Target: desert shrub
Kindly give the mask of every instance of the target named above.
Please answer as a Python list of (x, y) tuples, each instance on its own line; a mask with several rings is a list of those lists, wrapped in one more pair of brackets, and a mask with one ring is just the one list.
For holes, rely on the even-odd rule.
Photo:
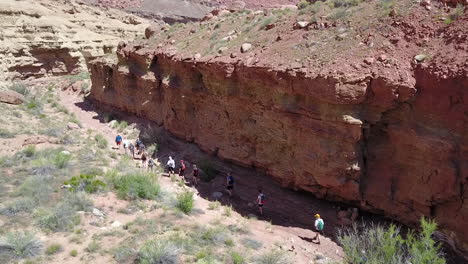
[(53, 127), (48, 127), (45, 129), (43, 129), (39, 130), (39, 134), (48, 136), (60, 138), (64, 136), (65, 132), (65, 128), (61, 126), (51, 126)]
[(65, 185), (69, 185), (72, 187), (68, 189), (74, 192), (79, 191), (84, 191), (88, 193), (95, 193), (99, 191), (102, 191), (106, 186), (106, 184), (100, 180), (95, 178), (97, 177), (96, 176), (92, 174), (80, 174), (79, 176), (75, 176), (73, 177), (69, 180), (64, 182)]
[(163, 263), (166, 264), (176, 264), (180, 262), (179, 257), (181, 250), (178, 245), (168, 240), (162, 239), (157, 239), (159, 240), (154, 240), (146, 242), (140, 250), (139, 255), (140, 262), (138, 263), (145, 264)]
[(246, 263), (246, 259), (241, 253), (233, 251), (233, 252), (230, 253), (230, 257), (233, 264), (244, 264)]
[(215, 202), (210, 202), (208, 206), (208, 210), (214, 210), (218, 209), (221, 205), (219, 201), (213, 201)]
[(21, 94), (26, 97), (27, 96), (30, 94), (30, 91), (24, 84), (20, 83), (13, 83), (8, 89), (12, 90), (20, 94)]
[(70, 252), (70, 256), (75, 257), (78, 255), (78, 251), (77, 250), (73, 250)]
[(60, 231), (66, 231), (71, 229), (80, 222), (80, 218), (76, 211), (85, 211), (89, 210), (91, 206), (91, 202), (82, 194), (73, 194), (66, 197), (62, 202), (58, 204), (53, 208), (49, 210), (42, 209), (37, 211), (35, 216), (37, 224), (41, 228), (46, 230), (50, 230), (55, 232)]
[(298, 9), (303, 9), (310, 5), (310, 2), (306, 0), (301, 0), (297, 5)]
[(230, 205), (228, 206), (223, 206), (223, 215), (229, 217), (232, 215), (232, 206)]
[(261, 242), (250, 238), (243, 238), (241, 241), (241, 242), (245, 247), (257, 250), (261, 248), (264, 245)]
[(20, 213), (23, 212), (31, 212), (34, 208), (36, 204), (31, 198), (20, 198), (20, 199), (7, 203), (4, 207), (0, 209), (0, 214), (5, 215), (11, 217), (11, 216), (15, 216)]
[(185, 191), (177, 195), (177, 202), (176, 207), (180, 210), (186, 214), (188, 214), (193, 210), (194, 204), (194, 200), (193, 193), (189, 191)]
[(96, 253), (99, 249), (100, 251), (101, 246), (100, 245), (97, 241), (93, 240), (93, 241), (89, 243), (85, 250), (90, 253)]
[(203, 173), (201, 173), (200, 177), (202, 181), (208, 182), (212, 180), (217, 176), (218, 172), (218, 169), (217, 171), (209, 160), (204, 160), (199, 163), (200, 165), (200, 167)]
[(440, 253), (440, 247), (431, 237), (437, 226), (435, 222), (429, 221), (429, 222), (422, 218), (421, 222), (422, 230), (418, 236), (410, 232), (406, 240), (401, 236), (399, 228), (394, 225), (392, 225), (387, 228), (379, 225), (363, 226), (362, 231), (355, 225), (350, 229), (340, 230), (338, 234), (338, 241), (343, 246), (343, 250), (345, 254), (345, 260), (350, 263), (364, 263), (375, 264), (379, 263), (398, 264), (411, 263), (426, 264), (433, 263), (442, 264), (446, 263)]
[(28, 145), (27, 147), (23, 149), (23, 152), (25, 156), (29, 158), (35, 156), (33, 155), (37, 152), (36, 151), (35, 145)]
[(357, 6), (362, 1), (360, 0), (328, 0), (328, 2), (327, 3), (331, 6), (329, 7), (335, 8), (346, 7)]
[(223, 226), (219, 226), (207, 227), (209, 228), (204, 228), (198, 231), (197, 234), (199, 234), (201, 242), (204, 244), (208, 244), (215, 245), (223, 244), (230, 239), (229, 237), (229, 233), (228, 229)]
[(137, 253), (134, 249), (127, 247), (118, 247), (113, 250), (113, 255), (115, 260), (119, 263), (133, 263), (137, 255)]
[(59, 244), (53, 244), (49, 246), (48, 246), (45, 251), (46, 255), (53, 255), (58, 253), (62, 251), (63, 249), (63, 247)]
[(18, 232), (11, 232), (6, 234), (6, 236), (0, 239), (1, 249), (8, 251), (12, 254), (17, 258), (23, 258), (32, 257), (40, 254), (42, 250), (43, 246), (41, 241), (35, 237), (34, 233), (17, 231)]
[(444, 21), (446, 24), (450, 24), (454, 21), (456, 20), (464, 14), (465, 8), (462, 4), (458, 4), (457, 7), (452, 10), (448, 16)]
[(50, 183), (50, 177), (43, 176), (39, 175), (35, 175), (27, 178), (18, 188), (14, 194), (15, 196), (28, 197), (34, 201), (40, 203), (48, 201), (50, 195), (52, 191), (52, 187)]
[(54, 158), (54, 163), (57, 168), (62, 169), (67, 167), (70, 160), (71, 159), (71, 155), (66, 153), (57, 153)]
[(285, 252), (278, 250), (274, 250), (267, 252), (258, 257), (255, 263), (262, 264), (284, 264), (291, 263), (290, 259), (289, 258), (286, 254)]
[(94, 138), (97, 146), (98, 148), (103, 149), (107, 148), (108, 144), (107, 138), (106, 140), (103, 135), (99, 134), (96, 134)]
[(11, 132), (5, 129), (1, 128), (0, 129), (0, 138), (14, 138), (15, 135)]
[(109, 179), (116, 190), (119, 198), (124, 199), (132, 200), (140, 198), (143, 199), (155, 199), (160, 193), (161, 189), (159, 183), (155, 180), (154, 180), (152, 175), (148, 173), (138, 172), (121, 175), (115, 175)]

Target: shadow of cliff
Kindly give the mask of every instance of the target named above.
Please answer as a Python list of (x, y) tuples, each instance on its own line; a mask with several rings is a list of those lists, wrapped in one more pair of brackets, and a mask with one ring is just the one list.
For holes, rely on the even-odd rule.
[[(262, 172), (254, 168), (246, 168), (223, 161), (204, 152), (195, 144), (178, 139), (163, 128), (148, 120), (99, 104), (94, 105), (91, 101), (86, 101), (75, 104), (85, 111), (92, 111), (97, 113), (96, 119), (103, 123), (107, 123), (111, 119), (124, 120), (129, 124), (135, 125), (140, 131), (139, 138), (148, 146), (155, 143), (159, 146), (154, 155), (164, 168), (169, 156), (173, 157), (176, 162), (176, 171), (180, 160), (185, 160), (187, 166), (186, 179), (191, 187), (195, 188), (202, 198), (212, 201), (218, 201), (224, 205), (231, 206), (233, 210), (245, 217), (254, 217), (262, 221), (266, 221), (272, 224), (288, 228), (297, 228), (313, 230), (314, 216), (318, 212), (325, 221), (324, 235), (328, 238), (337, 243), (337, 233), (341, 226), (337, 216), (338, 211), (351, 207), (345, 204), (327, 201), (314, 197), (312, 193), (297, 191), (282, 187)], [(207, 161), (217, 172), (216, 177), (208, 182), (200, 181), (197, 186), (192, 186), (192, 172), (193, 164), (199, 165)], [(394, 221), (371, 213), (361, 212), (359, 221), (376, 223), (387, 225)], [(264, 208), (264, 215), (260, 217), (256, 203), (259, 188), (262, 189), (267, 198)], [(227, 173), (231, 173), (235, 179), (235, 185), (232, 198), (227, 193), (225, 187)], [(306, 241), (312, 241), (313, 232), (304, 234), (303, 230), (291, 230), (300, 238)], [(217, 191), (223, 194), (218, 200), (212, 195)], [(449, 259), (447, 263), (461, 263), (456, 260)], [(133, 141), (137, 138), (128, 138)], [(450, 257), (450, 251), (446, 251)]]

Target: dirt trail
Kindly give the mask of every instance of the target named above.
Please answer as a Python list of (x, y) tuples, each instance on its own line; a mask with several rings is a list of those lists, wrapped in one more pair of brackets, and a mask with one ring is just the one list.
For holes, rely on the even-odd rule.
[[(236, 212), (247, 217), (258, 217), (256, 208), (252, 204), (256, 190), (255, 184), (262, 184), (268, 196), (269, 204), (266, 209), (265, 217), (254, 220), (249, 220), (249, 224), (255, 239), (261, 241), (266, 245), (281, 242), (281, 248), (291, 251), (295, 256), (296, 263), (310, 263), (321, 255), (333, 259), (342, 259), (342, 249), (329, 237), (322, 237), (320, 245), (310, 242), (315, 233), (311, 230), (313, 223), (313, 212), (321, 211), (328, 226), (327, 236), (334, 233), (336, 224), (333, 219), (337, 211), (332, 204), (325, 202), (318, 203), (309, 196), (282, 189), (273, 184), (267, 177), (252, 175), (250, 170), (231, 167), (226, 163), (226, 171), (235, 171), (234, 176), (239, 180), (236, 180), (236, 193), (231, 200), (225, 194), (220, 200), (221, 204), (231, 205)], [(117, 132), (107, 125), (98, 111), (91, 103), (67, 90), (59, 93), (61, 104), (65, 107), (79, 119), (84, 129), (90, 129), (100, 132), (108, 141), (113, 143)], [(215, 217), (219, 216), (219, 212), (207, 211), (208, 204), (212, 199), (211, 194), (216, 191), (223, 191), (223, 185), (224, 177), (218, 177), (210, 183), (202, 183), (197, 186), (197, 190), (193, 189), (197, 194), (197, 207), (203, 208), (204, 214), (193, 216), (193, 220), (199, 223), (204, 223)], [(176, 158), (183, 157), (190, 161), (197, 158), (198, 152), (191, 146), (181, 146), (177, 144), (184, 144), (173, 138), (176, 143), (167, 144), (173, 147), (167, 150), (163, 145), (158, 156), (165, 164), (165, 158), (171, 153), (177, 152)], [(103, 208), (112, 204), (117, 204), (116, 198), (107, 195), (103, 197), (97, 197), (95, 202), (97, 206), (102, 205)], [(161, 177), (162, 184), (170, 188), (175, 184), (167, 177)], [(125, 222), (129, 219), (122, 219), (119, 214), (114, 214), (115, 221)], [(139, 119), (129, 116), (129, 120), (134, 122)], [(248, 179), (256, 183), (247, 182)], [(240, 194), (247, 196), (240, 198)], [(181, 147), (185, 149), (180, 151)]]

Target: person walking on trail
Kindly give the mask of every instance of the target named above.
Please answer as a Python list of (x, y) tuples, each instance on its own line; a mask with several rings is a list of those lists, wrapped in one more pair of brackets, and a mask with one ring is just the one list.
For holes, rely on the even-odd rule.
[(169, 175), (170, 177), (172, 172), (172, 174), (175, 174), (175, 162), (171, 156), (169, 156), (169, 159), (167, 163), (167, 168)]
[(142, 167), (145, 168), (146, 168), (147, 164), (147, 161), (148, 155), (146, 151), (144, 151), (141, 155)]
[(198, 183), (199, 174), (199, 170), (196, 164), (194, 164), (193, 167), (193, 181), (194, 185), (197, 185)]
[(132, 156), (133, 160), (135, 157), (135, 146), (131, 143), (130, 142), (128, 149), (129, 147), (129, 151)]
[(184, 160), (180, 160), (179, 176), (183, 178), (185, 180), (184, 178), (185, 174), (186, 168)]
[(266, 198), (261, 189), (259, 189), (258, 192), (259, 193), (257, 197), (257, 202), (259, 210), (261, 216), (263, 216), (263, 207), (265, 203), (266, 199)]
[(232, 173), (228, 173), (226, 179), (226, 190), (231, 198), (233, 194), (234, 184), (234, 179), (232, 175), (230, 174)]
[(124, 153), (127, 155), (127, 151), (131, 143), (130, 140), (123, 140), (123, 144), (122, 144), (124, 149)]
[(150, 157), (148, 161), (148, 171), (151, 171), (152, 172), (155, 165), (155, 161)]
[(324, 224), (323, 218), (322, 220), (319, 214), (316, 214), (315, 217), (315, 221), (314, 225), (315, 229), (315, 237), (311, 240), (317, 240), (317, 243), (320, 244), (320, 234), (324, 235), (323, 234)]
[(117, 135), (115, 140), (117, 147), (117, 149), (119, 149), (123, 139), (120, 135)]

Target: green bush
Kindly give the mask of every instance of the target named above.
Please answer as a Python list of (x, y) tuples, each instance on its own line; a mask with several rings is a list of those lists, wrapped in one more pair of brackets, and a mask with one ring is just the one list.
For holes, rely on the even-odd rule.
[(85, 192), (73, 192), (75, 193), (70, 193), (65, 196), (63, 202), (64, 203), (71, 208), (76, 211), (89, 211), (91, 210), (93, 206), (93, 202), (89, 199)]
[(25, 156), (29, 158), (34, 156), (36, 152), (36, 146), (34, 145), (28, 145), (27, 147), (23, 149), (23, 152)]
[(80, 174), (79, 176), (75, 176), (73, 177), (69, 180), (64, 182), (65, 185), (70, 185), (71, 187), (69, 190), (76, 192), (77, 191), (84, 191), (88, 193), (95, 193), (99, 191), (102, 191), (106, 186), (106, 184), (100, 180), (95, 178), (97, 177), (96, 176), (92, 174)]
[(14, 194), (16, 196), (27, 197), (38, 203), (40, 203), (48, 201), (51, 193), (53, 189), (51, 185), (50, 178), (44, 176), (36, 175), (27, 178), (18, 188)]
[(99, 249), (100, 251), (101, 246), (100, 245), (97, 241), (93, 240), (94, 241), (90, 242), (85, 250), (90, 253), (96, 253)]
[(176, 264), (180, 262), (179, 255), (181, 250), (178, 245), (168, 240), (164, 240), (158, 239), (160, 240), (155, 240), (146, 242), (142, 248), (140, 249), (139, 254), (140, 264), (152, 264), (157, 263), (172, 264)]
[(4, 207), (0, 209), (0, 214), (5, 215), (11, 217), (11, 216), (15, 216), (22, 212), (31, 212), (34, 208), (36, 204), (31, 198), (20, 198), (20, 199), (7, 203)]
[(159, 183), (153, 179), (153, 175), (148, 173), (138, 172), (121, 175), (114, 175), (109, 179), (116, 190), (119, 198), (124, 199), (132, 200), (140, 198), (143, 199), (154, 199), (160, 194), (161, 190)]
[(188, 214), (193, 210), (194, 204), (194, 200), (193, 193), (189, 191), (186, 191), (177, 195), (177, 202), (176, 207), (186, 214)]
[(71, 158), (71, 155), (69, 154), (63, 153), (59, 153), (55, 156), (54, 161), (54, 163), (57, 168), (62, 169), (67, 167), (69, 162)]
[(43, 246), (41, 241), (37, 239), (33, 233), (27, 232), (23, 232), (17, 231), (19, 232), (13, 232), (7, 233), (5, 237), (1, 238), (0, 241), (3, 241), (2, 245), (2, 249), (8, 251), (18, 258), (23, 258), (32, 257), (40, 254), (42, 250)]
[(231, 260), (233, 264), (244, 264), (246, 263), (246, 259), (245, 258), (241, 253), (235, 252), (234, 251), (230, 253)]
[(339, 231), (338, 240), (342, 246), (345, 254), (345, 260), (350, 263), (363, 263), (376, 264), (380, 263), (397, 264), (415, 263), (416, 264), (444, 264), (445, 260), (441, 256), (440, 251), (440, 247), (431, 237), (436, 229), (437, 223), (423, 219), (421, 221), (422, 232), (419, 235), (409, 234), (406, 240), (400, 235), (400, 229), (394, 225), (387, 228), (377, 225), (367, 226), (363, 226), (361, 232), (356, 225), (353, 228)]
[(115, 260), (119, 263), (134, 263), (134, 261), (137, 255), (137, 253), (134, 249), (127, 247), (119, 247), (114, 249), (113, 250), (113, 255)]
[(208, 182), (212, 180), (216, 177), (219, 172), (219, 171), (214, 168), (212, 164), (209, 160), (204, 160), (200, 162), (200, 169), (201, 169), (203, 173), (201, 173), (200, 177), (202, 181)]
[(96, 134), (94, 138), (97, 146), (99, 147), (97, 148), (104, 149), (108, 147), (108, 143), (107, 139), (105, 139), (103, 135), (99, 134)]
[(362, 1), (360, 0), (328, 0), (329, 5), (334, 8), (345, 7), (357, 6)]
[(13, 83), (9, 88), (9, 89), (14, 91), (20, 94), (21, 94), (26, 97), (27, 96), (30, 94), (30, 91), (24, 84), (20, 83)]
[(46, 255), (53, 255), (58, 253), (62, 251), (63, 249), (63, 247), (59, 244), (53, 244), (48, 247), (47, 248), (45, 251)]
[(310, 5), (310, 4), (311, 3), (306, 0), (301, 0), (297, 5), (298, 9), (303, 9)]
[(11, 132), (5, 129), (1, 128), (0, 129), (0, 138), (14, 138), (15, 135)]
[(77, 250), (73, 250), (70, 252), (70, 256), (75, 257), (78, 255), (78, 251)]

